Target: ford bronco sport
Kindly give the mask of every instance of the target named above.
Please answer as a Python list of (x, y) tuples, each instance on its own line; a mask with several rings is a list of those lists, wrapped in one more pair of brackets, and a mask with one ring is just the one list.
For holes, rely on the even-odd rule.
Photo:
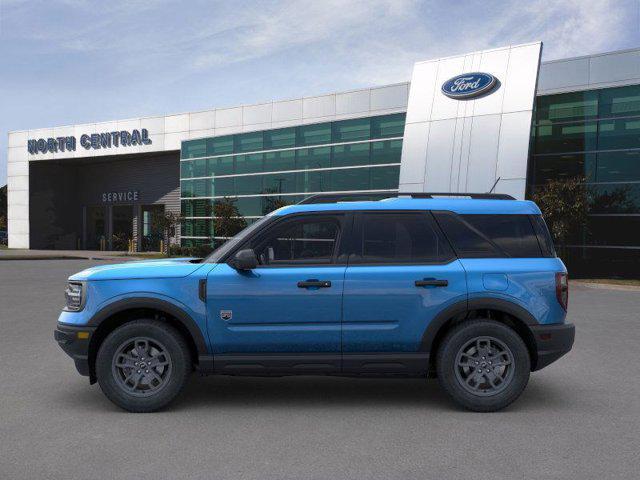
[(179, 394), (193, 370), (206, 374), (270, 376), (307, 375), (437, 377), (444, 391), (459, 405), (475, 411), (496, 411), (512, 403), (523, 392), (531, 373), (552, 363), (572, 348), (575, 326), (565, 323), (568, 291), (567, 270), (557, 255), (540, 212), (534, 203), (496, 194), (419, 194), (402, 194), (376, 201), (362, 201), (357, 195), (313, 196), (296, 205), (283, 207), (258, 220), (203, 259), (168, 259), (92, 267), (70, 277), (65, 293), (66, 303), (55, 330), (55, 339), (73, 359), (80, 374), (88, 376), (117, 405), (129, 411), (146, 412), (163, 408)]

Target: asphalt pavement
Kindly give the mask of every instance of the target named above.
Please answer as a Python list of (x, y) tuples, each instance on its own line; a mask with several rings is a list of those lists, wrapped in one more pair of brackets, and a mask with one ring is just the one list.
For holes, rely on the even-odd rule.
[(130, 414), (118, 409), (103, 396), (98, 386), (77, 374), (71, 361), (54, 342), (52, 333), (63, 301), (63, 291), (67, 275), (102, 262), (84, 260), (0, 261), (0, 479), (301, 479), (581, 479), (635, 479), (640, 477), (640, 291), (621, 291), (572, 285), (569, 320), (577, 325), (575, 349), (557, 363), (533, 375), (523, 396), (506, 411), (488, 414), (466, 412), (454, 406), (440, 390), (436, 380), (365, 379), (302, 377), (267, 378), (193, 377), (184, 394), (168, 410), (151, 414)]

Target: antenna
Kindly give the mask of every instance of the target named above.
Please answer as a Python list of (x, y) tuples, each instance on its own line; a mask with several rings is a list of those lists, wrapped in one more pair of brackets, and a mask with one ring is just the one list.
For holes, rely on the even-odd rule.
[(501, 177), (498, 177), (495, 182), (491, 188), (488, 193), (493, 193), (493, 191), (495, 188), (498, 182), (500, 181)]

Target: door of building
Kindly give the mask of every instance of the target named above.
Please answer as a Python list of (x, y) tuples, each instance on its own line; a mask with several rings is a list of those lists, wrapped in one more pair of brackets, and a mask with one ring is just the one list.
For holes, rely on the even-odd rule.
[(86, 235), (85, 248), (89, 250), (99, 250), (101, 247), (101, 242), (106, 240), (107, 231), (106, 214), (106, 206), (89, 206), (86, 210)]
[(110, 244), (110, 249), (118, 251), (127, 251), (129, 248), (130, 242), (133, 238), (133, 220), (134, 216), (133, 205), (118, 205), (112, 207), (112, 224)]
[(164, 212), (164, 205), (143, 205), (141, 208), (141, 216), (142, 216), (140, 232), (140, 251), (160, 251), (160, 241), (163, 237), (163, 233), (160, 225), (158, 225), (158, 219)]

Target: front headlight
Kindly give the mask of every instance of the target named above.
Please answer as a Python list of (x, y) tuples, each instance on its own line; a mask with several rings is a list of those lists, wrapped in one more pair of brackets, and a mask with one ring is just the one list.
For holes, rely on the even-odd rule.
[(81, 310), (84, 306), (85, 294), (84, 284), (77, 282), (69, 282), (65, 290), (65, 298), (66, 302), (64, 310), (76, 312)]

